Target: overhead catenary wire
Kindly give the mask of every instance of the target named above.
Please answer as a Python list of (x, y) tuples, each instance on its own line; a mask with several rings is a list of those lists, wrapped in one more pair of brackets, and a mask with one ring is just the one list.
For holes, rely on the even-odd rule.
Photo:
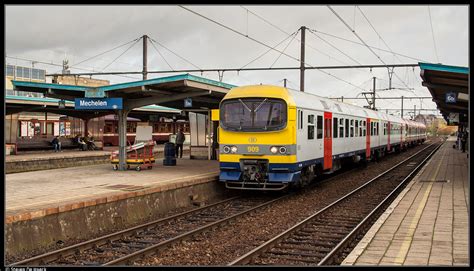
[(308, 29), (310, 32), (312, 34), (323, 41), (324, 42), (348, 58), (360, 65), (361, 65), (361, 63), (341, 50), (335, 46), (331, 43), (330, 43), (315, 33), (312, 29)]
[(153, 40), (150, 39), (150, 43), (151, 43), (153, 47), (156, 51), (163, 59), (167, 65), (168, 65), (171, 70), (175, 70), (174, 69), (169, 63), (166, 59), (161, 53), (155, 45)]
[[(48, 62), (37, 60), (30, 59), (17, 57), (9, 56), (4, 56), (7, 58), (15, 59), (25, 61), (38, 63), (46, 65), (61, 67), (63, 67), (63, 65), (58, 63)], [(129, 76), (121, 74), (110, 74), (113, 75), (126, 78), (135, 79), (139, 79), (139, 78), (131, 76)], [(74, 69), (86, 71), (90, 71), (94, 72), (96, 70), (92, 69), (88, 69), (79, 67), (74, 67)]]
[[(242, 6), (239, 6), (244, 9), (248, 12), (265, 22), (276, 29), (285, 34), (290, 35), (289, 33), (263, 17), (255, 12), (248, 9)], [(349, 64), (345, 62), (340, 60), (339, 59), (324, 52), (314, 47), (306, 41), (305, 40), (305, 45), (309, 48), (317, 52), (326, 56), (331, 59), (331, 58), (343, 64), (347, 65)], [(297, 38), (295, 39), (299, 42), (301, 42), (301, 40)]]
[(438, 64), (439, 62), (438, 52), (437, 50), (435, 38), (434, 33), (433, 27), (431, 14), (430, 7), (431, 6), (428, 6), (428, 10), (430, 23), (432, 36), (434, 46), (435, 54), (437, 61)]
[[(299, 62), (303, 62), (301, 60), (276, 49), (256, 39), (242, 33), (234, 29), (214, 20), (197, 12), (185, 7), (181, 5), (177, 5), (180, 7), (196, 15), (212, 22), (237, 34), (249, 39), (268, 48), (270, 48), (286, 56)], [(330, 73), (322, 71), (323, 70), (317, 70), (328, 75), (336, 79), (344, 82), (353, 86), (357, 86), (349, 82)], [(305, 62), (302, 63), (311, 67), (313, 66)]]
[(195, 67), (200, 70), (202, 70), (202, 69), (185, 58), (179, 55), (173, 51), (162, 44), (156, 40), (152, 38), (149, 35), (149, 39), (150, 39), (155, 42), (162, 47), (176, 56), (181, 59)]
[(111, 49), (98, 54), (88, 58), (84, 60), (74, 64), (70, 65), (71, 68), (78, 65), (88, 61), (102, 55), (115, 50), (131, 43), (136, 42), (142, 39), (142, 37), (140, 37), (133, 40), (118, 46)]
[[(381, 62), (386, 65), (385, 61), (383, 61), (383, 59), (368, 46), (366, 42), (356, 33), (356, 31), (351, 28), (337, 12), (328, 5), (327, 7), (332, 11), (335, 15), (350, 31), (367, 47)], [(409, 89), (410, 89), (410, 87), (406, 85), (406, 83), (402, 80), (400, 78), (393, 70), (393, 74)]]
[(111, 62), (102, 69), (102, 71), (103, 71), (112, 64), (119, 58), (123, 55), (139, 42), (139, 38), (137, 41), (130, 46), (123, 52), (118, 56)]
[(283, 40), (271, 48), (266, 51), (262, 54), (261, 54), (257, 57), (252, 60), (240, 68), (242, 68), (242, 69), (246, 67), (252, 63), (256, 61), (271, 51), (275, 48), (277, 47), (285, 41), (289, 39), (292, 36), (296, 36), (296, 34), (300, 31), (298, 30), (288, 36)]
[[(286, 46), (283, 50), (282, 52), (286, 52), (285, 51), (293, 41), (294, 40), (296, 36), (299, 31), (297, 31), (293, 36), (289, 43)], [(270, 67), (271, 69), (274, 65), (279, 59), (282, 55), (283, 54), (279, 54), (275, 61), (270, 65)]]

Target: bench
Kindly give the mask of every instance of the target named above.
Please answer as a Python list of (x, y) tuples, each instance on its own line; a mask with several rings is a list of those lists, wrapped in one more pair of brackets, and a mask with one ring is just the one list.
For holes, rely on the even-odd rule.
[[(54, 148), (50, 140), (43, 138), (22, 138), (17, 140), (17, 149), (22, 150), (29, 150), (50, 149), (54, 149)], [(62, 149), (69, 148), (79, 148), (78, 142), (74, 142), (74, 139), (70, 138), (60, 138), (61, 146)]]

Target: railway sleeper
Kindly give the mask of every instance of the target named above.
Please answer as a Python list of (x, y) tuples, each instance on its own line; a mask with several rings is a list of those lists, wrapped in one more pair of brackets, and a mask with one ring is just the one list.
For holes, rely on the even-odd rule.
[(337, 242), (331, 241), (321, 241), (317, 240), (305, 241), (299, 241), (285, 240), (284, 243), (291, 244), (299, 245), (302, 244), (316, 246), (333, 246), (337, 244)]
[(285, 260), (293, 262), (295, 262), (295, 265), (300, 263), (302, 262), (316, 264), (320, 261), (318, 260), (304, 259), (296, 258), (288, 256), (282, 255), (274, 255), (269, 259), (273, 258)]
[(331, 228), (319, 228), (314, 230), (313, 235), (315, 234), (322, 233), (330, 235), (334, 235), (339, 236), (346, 235), (347, 233), (348, 232), (343, 230)]
[(325, 256), (327, 254), (323, 253), (316, 253), (318, 252), (312, 253), (305, 253), (296, 251), (276, 250), (271, 250), (264, 253), (266, 254), (285, 255), (291, 255), (303, 257), (312, 258), (321, 258)]
[(285, 245), (286, 242), (282, 244), (279, 244), (276, 248), (286, 249), (295, 250), (299, 250), (310, 251), (314, 252), (315, 251), (330, 252), (332, 248), (333, 247), (326, 244), (322, 245), (314, 245), (308, 246), (308, 244), (299, 244)]

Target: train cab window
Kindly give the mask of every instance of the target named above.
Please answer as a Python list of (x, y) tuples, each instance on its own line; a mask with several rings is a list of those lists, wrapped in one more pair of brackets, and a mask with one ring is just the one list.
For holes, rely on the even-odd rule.
[(336, 118), (333, 118), (333, 136), (334, 138), (338, 138), (338, 118), (334, 117)]
[(345, 119), (345, 137), (349, 137), (349, 119)]
[[(314, 139), (314, 115), (308, 115), (308, 139)], [(318, 117), (319, 119), (319, 116)]]
[(339, 120), (339, 137), (342, 138), (344, 137), (344, 120), (345, 119), (341, 118)]
[(317, 119), (317, 139), (321, 139), (323, 135), (323, 120), (322, 116), (319, 116), (318, 114)]
[(358, 126), (359, 122), (358, 120), (355, 120), (355, 137), (358, 137), (359, 135), (359, 124)]

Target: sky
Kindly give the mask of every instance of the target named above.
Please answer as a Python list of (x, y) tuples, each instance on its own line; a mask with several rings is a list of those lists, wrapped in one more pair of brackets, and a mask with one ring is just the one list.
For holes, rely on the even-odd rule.
[[(46, 69), (48, 73), (60, 73), (63, 60), (69, 60), (71, 73), (84, 72), (142, 71), (142, 41), (137, 39), (146, 34), (155, 41), (148, 44), (148, 70), (208, 69), (254, 67), (299, 67), (301, 31), (297, 32), (302, 26), (306, 27), (305, 60), (306, 66), (335, 66), (397, 64), (413, 64), (425, 62), (467, 67), (469, 54), (469, 6), (419, 5), (398, 6), (380, 5), (334, 5), (329, 7), (324, 5), (225, 5), (186, 5), (182, 7), (175, 5), (119, 5), (115, 6), (5, 5), (5, 47), (6, 63)], [(327, 97), (345, 97), (344, 101), (363, 106), (367, 105), (366, 100), (350, 100), (349, 97), (363, 97), (362, 92), (373, 90), (373, 77), (376, 77), (376, 97), (423, 97), (430, 96), (429, 90), (421, 85), (420, 68), (400, 67), (394, 70), (391, 86), (397, 89), (386, 90), (389, 86), (389, 73), (387, 68), (355, 69), (305, 70), (305, 92)], [(268, 84), (281, 86), (286, 78), (288, 88), (299, 89), (300, 74), (298, 69), (278, 71), (230, 71), (223, 74), (222, 82), (237, 85)], [(436, 104), (429, 99), (404, 99), (404, 114), (415, 109), (436, 109)], [(401, 100), (379, 100), (375, 104), (382, 111), (399, 115)], [(92, 77), (110, 80), (111, 84), (141, 80), (140, 74), (121, 76), (96, 76)], [(218, 72), (190, 73), (215, 80), (219, 80)], [(175, 75), (180, 73), (149, 74), (147, 79)], [(214, 21), (208, 20), (194, 13), (200, 14)], [(436, 113), (436, 111), (424, 111), (421, 113)], [(372, 46), (371, 50), (362, 43)]]

